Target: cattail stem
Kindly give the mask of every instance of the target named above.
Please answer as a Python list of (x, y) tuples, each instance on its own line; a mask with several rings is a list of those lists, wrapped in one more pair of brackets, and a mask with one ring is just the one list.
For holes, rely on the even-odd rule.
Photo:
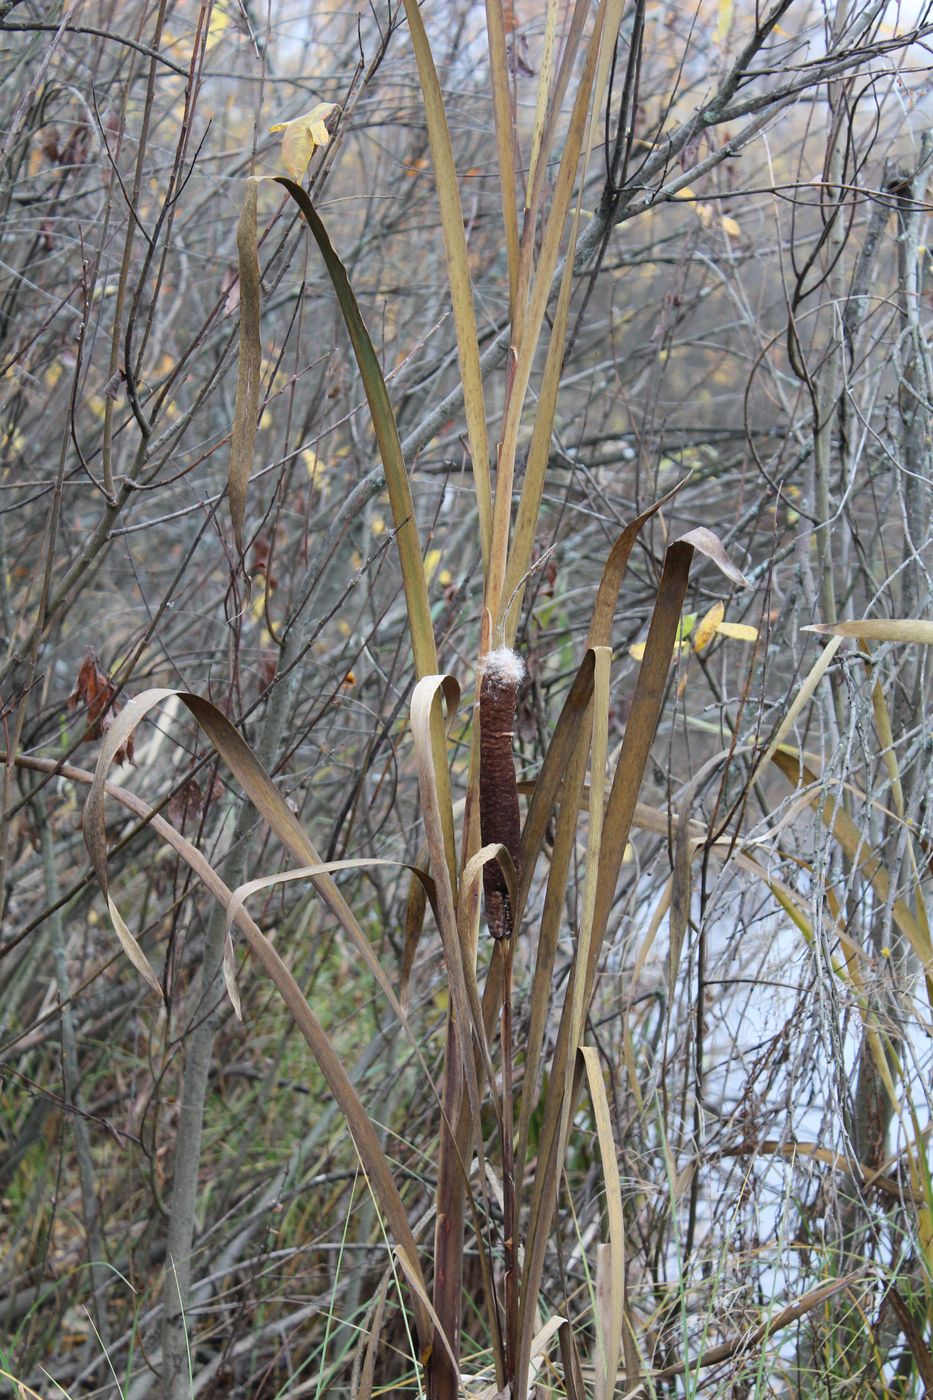
[[(526, 672), (521, 658), (507, 647), (489, 653), (485, 659), (480, 689), (480, 825), (483, 844), (501, 843), (509, 853), (518, 872), (521, 830), (516, 778), (512, 749), (517, 693)], [(497, 861), (485, 864), (483, 875), (487, 921), (492, 936), (497, 939), (512, 936), (514, 915), (505, 877)]]

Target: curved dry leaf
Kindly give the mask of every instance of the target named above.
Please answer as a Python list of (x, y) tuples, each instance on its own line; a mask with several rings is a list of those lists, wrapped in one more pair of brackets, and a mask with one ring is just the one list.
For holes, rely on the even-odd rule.
[(227, 928), (225, 935), (222, 969), (225, 986), (237, 1019), (242, 1022), (242, 1006), (236, 980), (236, 969), (234, 948), (230, 929)]
[(435, 884), (431, 876), (419, 867), (410, 863), (387, 858), (354, 858), (321, 862), (250, 880), (240, 885), (233, 890), (226, 914), (228, 929), (235, 923), (249, 896), (255, 892), (286, 883), (347, 870), (368, 869), (379, 866), (390, 866), (408, 870), (419, 880), (432, 907), (436, 908)]
[(122, 947), (130, 961), (162, 1002), (163, 996), (161, 985), (152, 967), (135, 938), (125, 923), (110, 895), (107, 892), (107, 902), (112, 924)]
[(697, 527), (680, 537), (679, 543), (687, 544), (711, 560), (736, 585), (745, 587), (750, 586), (748, 581), (738, 568), (731, 562), (721, 541), (714, 532), (705, 527)]
[(284, 177), (275, 177), (275, 181), (286, 189), (301, 211), (312, 233), (324, 260), (350, 337), (368, 401), (373, 427), (385, 470), (408, 611), (412, 646), (417, 674), (422, 677), (437, 671), (437, 655), (422, 554), (410, 484), (394, 414), (380, 363), (344, 267), (306, 191), (297, 183)]
[(336, 103), (319, 103), (307, 113), (290, 121), (276, 124), (269, 128), (270, 134), (279, 131), (284, 132), (281, 150), (283, 164), (293, 180), (300, 182), (316, 149), (325, 147), (329, 143), (330, 135), (326, 123), (339, 108)]
[(910, 642), (933, 645), (933, 621), (926, 619), (864, 619), (830, 624), (815, 624), (801, 629), (807, 632), (839, 637), (879, 641)]

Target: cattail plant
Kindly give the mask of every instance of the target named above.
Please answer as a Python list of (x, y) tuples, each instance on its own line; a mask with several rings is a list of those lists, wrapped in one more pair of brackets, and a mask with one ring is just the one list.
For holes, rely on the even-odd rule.
[[(292, 141), (290, 177), (276, 177), (306, 221), (332, 282), (367, 396), (396, 532), (416, 679), (410, 714), (430, 870), (416, 870), (436, 919), (450, 991), (445, 1064), (437, 1095), (438, 1143), (435, 1243), (432, 1280), (379, 1137), (313, 1010), (244, 907), (250, 894), (297, 878), (311, 881), (357, 950), (407, 1035), (412, 1033), (397, 995), (333, 877), (335, 870), (372, 862), (323, 862), (250, 748), (215, 706), (193, 694), (177, 693), (299, 865), (229, 892), (189, 844), (172, 835), (171, 842), (228, 912), (222, 972), (238, 1009), (229, 929), (238, 928), (284, 998), (338, 1103), (394, 1242), (396, 1264), (407, 1283), (430, 1400), (454, 1400), (460, 1392), (463, 1263), (469, 1217), (481, 1270), (495, 1386), (514, 1397), (527, 1395), (539, 1328), (539, 1291), (574, 1113), (586, 1079), (601, 1123), (600, 1144), (613, 1224), (600, 1267), (609, 1307), (601, 1334), (597, 1393), (609, 1397), (614, 1387), (624, 1305), (617, 1172), (599, 1068), (582, 1053), (587, 1010), (637, 795), (665, 694), (693, 555), (699, 549), (737, 583), (743, 582), (711, 531), (697, 530), (668, 546), (648, 639), (615, 772), (608, 771), (610, 626), (629, 557), (640, 531), (671, 494), (631, 522), (608, 555), (593, 610), (588, 643), (522, 823), (513, 756), (516, 701), (525, 666), (511, 648), (541, 505), (560, 377), (581, 211), (582, 177), (594, 142), (621, 17), (620, 3), (603, 1), (588, 32), (579, 6), (536, 119), (521, 229), (514, 194), (520, 160), (500, 13), (491, 7), (489, 32), (512, 319), (493, 491), (481, 366), (460, 197), (440, 87), (418, 4), (404, 0), (422, 86), (444, 234), (484, 568), (486, 622), (481, 636), (505, 639), (496, 649), (480, 644), (478, 713), (458, 857), (446, 734), (460, 701), (456, 678), (439, 674), (426, 573), (406, 462), (385, 379), (348, 276), (318, 210), (297, 180)], [(237, 238), (242, 282), (239, 381), (229, 484), (234, 540), (241, 550), (257, 409), (259, 181), (249, 181)], [(514, 1045), (511, 1006), (514, 945), (554, 812), (558, 821), (539, 930), (528, 1043)], [(101, 883), (107, 888), (104, 804), (108, 763), (147, 712), (172, 692), (151, 690), (123, 708), (106, 737), (85, 814), (85, 833)], [(562, 1000), (554, 996), (550, 975), (581, 808), (588, 813), (582, 903), (571, 976)], [(544, 343), (547, 357), (516, 511), (513, 515), (517, 452), (535, 356)], [(181, 1356), (184, 1300), (175, 1275), (166, 1284), (165, 1353)], [(122, 945), (155, 990), (159, 980), (108, 893), (111, 916)], [(544, 174), (556, 141), (556, 112), (572, 89), (572, 113), (551, 189)], [(478, 984), (479, 886), (493, 947), (484, 983)], [(560, 1027), (540, 1103), (545, 1021), (554, 1014)], [(528, 1160), (528, 1127), (536, 1105), (544, 1115), (536, 1163)], [(488, 1182), (501, 1181), (502, 1228), (494, 1227)], [(626, 1346), (627, 1386), (640, 1382), (638, 1352)], [(496, 1125), (494, 1142), (486, 1142), (482, 1115), (488, 1105)], [(572, 1386), (574, 1345), (561, 1343)], [(525, 1068), (517, 1106), (514, 1069), (520, 1058)]]

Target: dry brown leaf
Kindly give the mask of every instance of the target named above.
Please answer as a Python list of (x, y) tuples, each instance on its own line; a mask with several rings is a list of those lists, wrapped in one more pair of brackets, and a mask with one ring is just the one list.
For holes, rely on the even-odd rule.
[[(107, 734), (121, 708), (116, 702), (118, 688), (101, 668), (96, 653), (90, 648), (85, 656), (67, 701), (67, 708), (72, 711), (77, 710), (83, 704), (86, 708), (88, 726), (84, 740), (95, 740)], [(114, 754), (114, 763), (134, 762), (134, 735), (132, 730)]]

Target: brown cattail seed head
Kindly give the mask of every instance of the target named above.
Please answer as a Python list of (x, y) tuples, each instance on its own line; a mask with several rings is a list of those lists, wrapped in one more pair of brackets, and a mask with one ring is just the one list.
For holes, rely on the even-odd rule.
[[(516, 779), (512, 750), (517, 694), (525, 673), (524, 663), (516, 653), (503, 647), (489, 653), (485, 658), (480, 688), (480, 825), (483, 844), (501, 843), (508, 851), (518, 872), (521, 829)], [(513, 913), (504, 874), (497, 862), (491, 861), (484, 866), (483, 876), (487, 920), (492, 936), (497, 939), (511, 936), (513, 929)]]

